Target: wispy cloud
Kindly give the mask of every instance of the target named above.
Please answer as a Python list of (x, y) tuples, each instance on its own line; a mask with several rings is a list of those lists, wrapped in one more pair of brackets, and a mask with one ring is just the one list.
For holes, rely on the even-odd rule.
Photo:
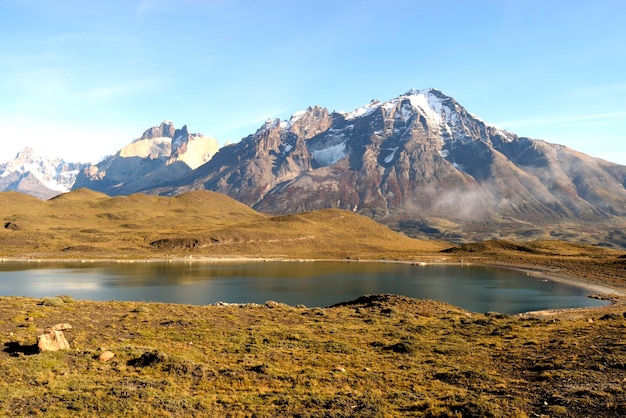
[(148, 78), (127, 80), (108, 84), (104, 84), (88, 89), (84, 94), (85, 99), (95, 102), (100, 102), (110, 100), (114, 100), (156, 89), (161, 89), (169, 84), (169, 80), (161, 76), (152, 76)]

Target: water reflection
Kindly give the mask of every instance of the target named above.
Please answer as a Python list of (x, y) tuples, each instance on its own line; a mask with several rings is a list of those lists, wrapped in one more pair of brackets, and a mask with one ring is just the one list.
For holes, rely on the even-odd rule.
[(197, 263), (110, 263), (106, 264), (54, 263), (0, 263), (0, 294), (40, 297), (68, 294), (78, 299), (155, 301), (201, 305), (221, 301), (233, 303), (253, 302), (258, 303), (274, 300), (292, 305), (325, 306), (354, 299), (364, 294), (393, 293), (416, 298), (441, 300), (476, 312), (495, 311), (509, 313), (543, 309), (599, 306), (606, 303), (587, 297), (587, 290), (557, 282), (544, 280), (514, 271), (476, 266), (443, 265), (421, 266), (391, 263), (301, 262)]

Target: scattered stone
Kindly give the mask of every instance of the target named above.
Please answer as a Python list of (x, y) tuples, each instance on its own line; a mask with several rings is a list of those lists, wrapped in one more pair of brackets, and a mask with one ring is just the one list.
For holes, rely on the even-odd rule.
[(588, 318), (587, 322), (589, 323), (593, 323), (594, 322), (593, 318)]
[(14, 230), (20, 230), (21, 228), (16, 224), (12, 222), (6, 222), (4, 225), (5, 229)]
[(340, 365), (338, 365), (333, 368), (333, 371), (343, 373), (347, 372), (346, 371), (344, 367)]
[(599, 318), (601, 320), (615, 320), (619, 318), (617, 314), (608, 313)]
[(104, 351), (98, 356), (98, 360), (102, 362), (106, 362), (112, 359), (116, 355), (112, 352), (107, 350), (108, 351)]
[(230, 303), (221, 301), (218, 301), (208, 306), (229, 307), (248, 308), (257, 307), (261, 307), (262, 305), (255, 303)]
[(271, 308), (285, 307), (288, 305), (279, 302), (273, 301), (269, 300), (271, 301), (266, 301), (266, 307)]
[(47, 329), (45, 334), (39, 335), (37, 338), (37, 346), (40, 352), (49, 351), (57, 351), (66, 349), (70, 349), (70, 345), (63, 332), (72, 328), (70, 324), (64, 323), (59, 323), (50, 328)]
[(144, 306), (140, 306), (132, 310), (133, 313), (148, 313), (149, 311), (150, 310), (146, 307)]

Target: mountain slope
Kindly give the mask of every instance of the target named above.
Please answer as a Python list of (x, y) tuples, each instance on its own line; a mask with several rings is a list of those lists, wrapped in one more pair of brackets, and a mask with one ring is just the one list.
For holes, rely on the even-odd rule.
[(19, 191), (41, 199), (48, 199), (58, 194), (68, 192), (71, 188), (80, 170), (84, 165), (77, 163), (68, 163), (60, 158), (51, 158), (40, 155), (33, 149), (28, 147), (17, 154), (15, 158), (4, 163), (0, 164), (0, 191)]
[(521, 137), (488, 124), (468, 112), (452, 98), (434, 89), (410, 91), (384, 103), (374, 101), (352, 112), (329, 113), (326, 109), (317, 107), (295, 114), (289, 121), (271, 120), (239, 143), (222, 148), (209, 162), (175, 181), (153, 188), (148, 192), (173, 195), (196, 189), (207, 189), (226, 194), (263, 212), (281, 214), (325, 208), (338, 208), (355, 211), (415, 236), (432, 236), (457, 241), (497, 238), (551, 238), (579, 239), (586, 242), (620, 246), (626, 243), (619, 235), (626, 218), (626, 167), (593, 158), (563, 146)]

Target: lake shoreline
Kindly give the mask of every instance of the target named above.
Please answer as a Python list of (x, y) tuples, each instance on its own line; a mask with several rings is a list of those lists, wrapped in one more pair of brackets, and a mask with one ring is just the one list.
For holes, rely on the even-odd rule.
[[(200, 264), (204, 263), (209, 264), (287, 262), (329, 262), (406, 264), (420, 266), (473, 266), (493, 268), (517, 271), (535, 279), (554, 281), (585, 289), (593, 292), (587, 297), (608, 301), (612, 305), (626, 305), (626, 294), (623, 287), (610, 282), (599, 283), (574, 276), (551, 271), (540, 265), (530, 265), (499, 262), (487, 259), (469, 261), (463, 260), (450, 260), (448, 256), (432, 255), (409, 260), (371, 259), (349, 258), (345, 259), (335, 258), (305, 258), (295, 259), (282, 257), (212, 256), (166, 257), (144, 258), (146, 259), (86, 258), (65, 259), (61, 258), (1, 258), (0, 263), (18, 263), (35, 264), (46, 263), (91, 264), (149, 264), (153, 263)], [(541, 315), (551, 315), (558, 312), (573, 311), (584, 309), (599, 309), (604, 306), (596, 307), (574, 308), (560, 308), (523, 312), (515, 315), (523, 315), (534, 314)]]

